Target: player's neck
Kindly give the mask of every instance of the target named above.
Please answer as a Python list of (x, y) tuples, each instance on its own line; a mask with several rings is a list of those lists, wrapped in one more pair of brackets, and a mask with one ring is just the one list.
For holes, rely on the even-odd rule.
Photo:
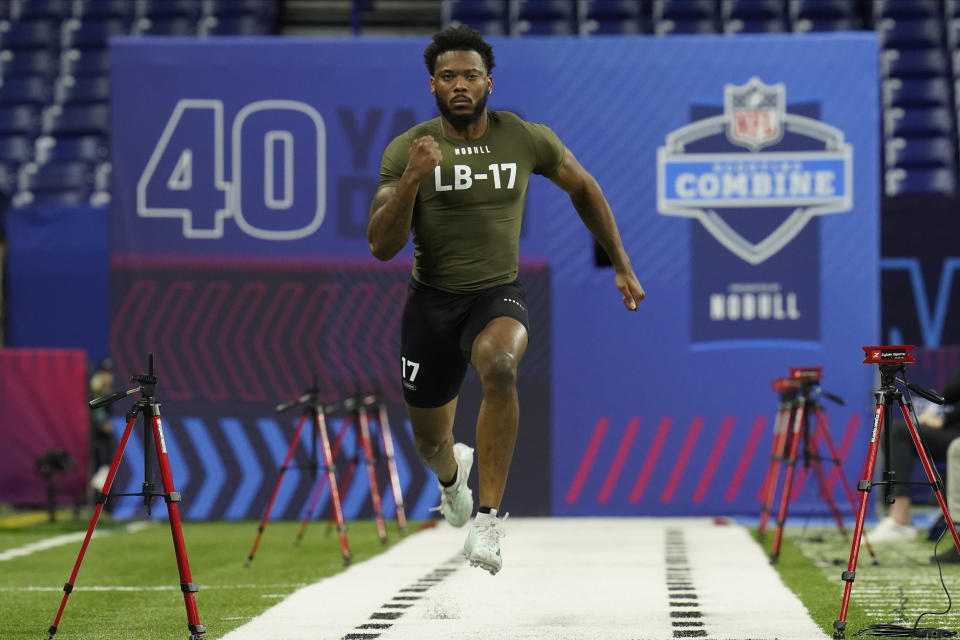
[(449, 138), (463, 140), (471, 140), (479, 138), (486, 132), (488, 124), (488, 113), (485, 109), (480, 117), (473, 123), (462, 130), (455, 129), (453, 125), (441, 115), (440, 122), (443, 133)]

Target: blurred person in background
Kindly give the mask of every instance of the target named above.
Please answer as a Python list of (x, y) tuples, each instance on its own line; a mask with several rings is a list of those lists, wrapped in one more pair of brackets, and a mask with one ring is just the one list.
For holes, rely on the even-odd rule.
[[(91, 464), (92, 475), (90, 482), (90, 487), (97, 492), (101, 491), (105, 482), (114, 453), (113, 428), (109, 407), (99, 407), (90, 410)], [(88, 394), (90, 400), (112, 393), (114, 389), (114, 377), (113, 364), (111, 360), (107, 359), (99, 363), (91, 375), (89, 382)]]
[(454, 441), (453, 428), (458, 395), (469, 363), (479, 373), (483, 395), (476, 426), (479, 487), (479, 508), (463, 548), (469, 562), (494, 574), (502, 567), (499, 539), (504, 536), (500, 509), (518, 430), (517, 369), (528, 345), (529, 325), (524, 289), (517, 278), (520, 228), (530, 174), (543, 174), (570, 196), (574, 209), (608, 255), (615, 270), (614, 283), (627, 310), (636, 311), (645, 295), (624, 249), (612, 211), (597, 182), (548, 126), (523, 120), (509, 111), (488, 111), (486, 105), (493, 88), (494, 53), (478, 32), (461, 25), (437, 33), (423, 54), (440, 116), (415, 126), (389, 143), (383, 155), (378, 189), (371, 205), (367, 236), (372, 254), (383, 261), (393, 258), (413, 236), (414, 264), (401, 324), (402, 385), (418, 451), (427, 466), (437, 474), (441, 492), (440, 512), (452, 526), (465, 526), (473, 511), (473, 494), (467, 483), (473, 463), (473, 448)]
[[(875, 544), (903, 542), (915, 540), (917, 532), (911, 521), (911, 487), (910, 483), (917, 457), (916, 447), (903, 420), (894, 420), (891, 427), (891, 459), (888, 463), (888, 469), (895, 472), (893, 494), (896, 501), (889, 507), (889, 512), (867, 535), (868, 540)], [(960, 435), (960, 369), (957, 369), (940, 393), (946, 401), (944, 406), (932, 405), (917, 416), (917, 430), (930, 455), (932, 462), (946, 461), (948, 448)], [(960, 518), (960, 514), (952, 514), (953, 519)], [(951, 475), (948, 470), (948, 482)]]

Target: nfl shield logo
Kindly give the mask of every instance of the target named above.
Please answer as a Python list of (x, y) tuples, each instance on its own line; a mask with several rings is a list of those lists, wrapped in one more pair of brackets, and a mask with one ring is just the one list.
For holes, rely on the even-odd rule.
[(785, 106), (785, 86), (781, 83), (771, 86), (764, 84), (758, 77), (753, 77), (743, 86), (726, 85), (725, 90), (725, 118), (727, 122), (727, 137), (734, 144), (746, 147), (753, 151), (776, 143), (782, 138)]

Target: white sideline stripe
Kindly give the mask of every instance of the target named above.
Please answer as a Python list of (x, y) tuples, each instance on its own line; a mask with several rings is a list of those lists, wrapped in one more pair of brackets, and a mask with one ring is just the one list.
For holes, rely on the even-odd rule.
[[(78, 585), (75, 590), (105, 592), (116, 591), (125, 592), (148, 591), (181, 591), (180, 585), (163, 585), (141, 586), (119, 585)], [(251, 584), (214, 585), (198, 584), (201, 592), (209, 590), (227, 590), (277, 588), (303, 587), (304, 583), (276, 584)], [(0, 587), (0, 592), (17, 592), (30, 591), (34, 592), (63, 591), (63, 587), (30, 585), (22, 587)]]
[(687, 545), (687, 555), (709, 638), (713, 640), (732, 638), (777, 638), (781, 640), (801, 640), (829, 638), (812, 620), (799, 598), (783, 584), (775, 570), (771, 567), (767, 556), (745, 528), (737, 525), (707, 527), (700, 526), (684, 527), (684, 535)]
[[(0, 562), (27, 556), (31, 554), (83, 540), (87, 532), (85, 531), (56, 536), (0, 552)], [(135, 522), (125, 526), (124, 531), (128, 533), (134, 533), (149, 527), (153, 523), (141, 522)], [(94, 530), (93, 538), (106, 536), (116, 533), (112, 530)]]
[[(674, 637), (666, 585), (665, 530), (678, 527), (683, 532), (691, 573), (709, 640), (810, 640), (827, 638), (809, 616), (800, 602), (784, 585), (748, 532), (738, 525), (716, 526), (711, 519), (609, 518), (520, 519), (508, 519), (503, 542), (504, 568), (495, 578), (465, 563), (445, 564), (461, 547), (467, 531), (444, 525), (410, 536), (384, 553), (334, 576), (299, 590), (248, 623), (225, 635), (221, 640), (287, 640), (298, 637), (320, 640), (339, 640), (348, 634), (371, 633), (383, 640), (487, 640), (500, 637), (515, 640), (580, 640), (587, 637), (608, 640), (669, 640)], [(384, 629), (357, 629), (377, 611), (397, 611), (382, 607), (398, 595), (423, 596), (402, 614)], [(457, 569), (422, 593), (400, 593), (437, 568)]]

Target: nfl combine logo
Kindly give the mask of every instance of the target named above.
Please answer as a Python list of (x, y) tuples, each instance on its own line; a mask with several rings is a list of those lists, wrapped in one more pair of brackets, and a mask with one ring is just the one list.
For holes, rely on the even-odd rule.
[(661, 215), (694, 218), (704, 231), (692, 227), (691, 252), (693, 282), (692, 329), (694, 341), (761, 339), (819, 339), (819, 226), (808, 224), (818, 216), (852, 210), (852, 151), (841, 130), (819, 120), (819, 104), (811, 101), (788, 105), (785, 83), (768, 84), (755, 76), (742, 85), (724, 85), (721, 104), (691, 105), (691, 123), (667, 133), (664, 145), (657, 150), (657, 210)]
[(727, 135), (731, 142), (742, 145), (754, 151), (778, 142), (783, 137), (783, 122), (785, 103), (785, 89), (783, 84), (777, 84), (771, 87), (766, 86), (755, 77), (742, 87), (730, 85), (725, 86), (725, 110), (730, 116)]
[[(852, 150), (840, 130), (814, 119), (786, 111), (786, 90), (784, 84), (768, 85), (753, 77), (746, 85), (724, 87), (724, 114), (698, 120), (667, 135), (665, 145), (658, 150), (658, 211), (665, 215), (697, 218), (722, 245), (748, 263), (758, 264), (769, 258), (793, 239), (814, 216), (847, 211), (852, 208)], [(746, 239), (757, 234), (739, 229), (723, 214), (746, 207), (780, 207), (785, 215), (779, 225), (758, 243)], [(690, 147), (702, 147), (723, 130), (729, 143), (750, 151), (709, 153), (691, 151)], [(760, 151), (786, 141), (785, 134), (789, 132), (792, 151)]]

